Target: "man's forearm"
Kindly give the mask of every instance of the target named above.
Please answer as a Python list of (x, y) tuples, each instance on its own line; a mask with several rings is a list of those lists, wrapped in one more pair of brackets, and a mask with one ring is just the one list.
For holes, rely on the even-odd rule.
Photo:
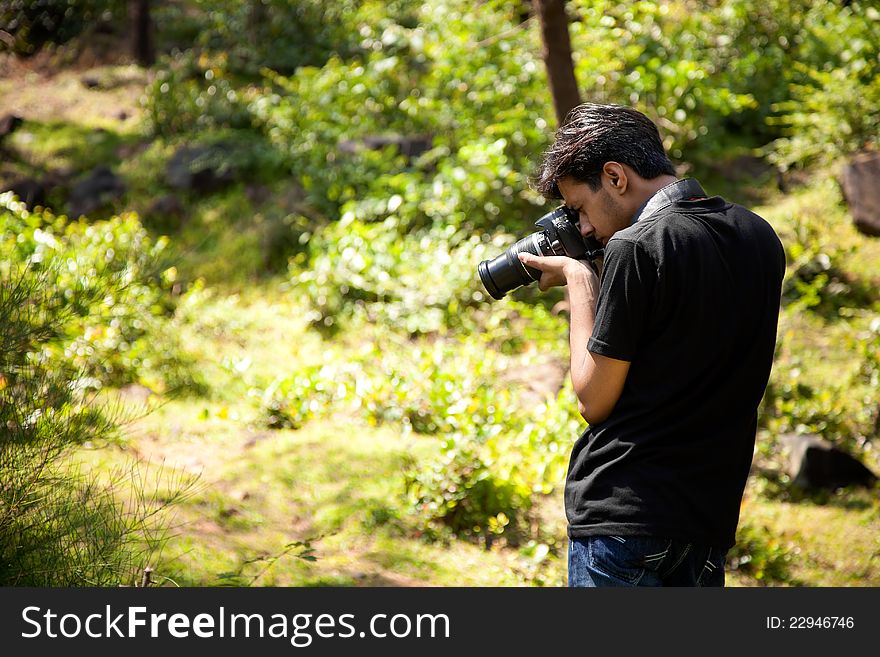
[(533, 266), (543, 272), (540, 281), (540, 289), (544, 290), (555, 285), (567, 284), (569, 291), (571, 378), (582, 416), (592, 425), (608, 418), (621, 394), (626, 380), (630, 362), (600, 355), (594, 355), (588, 351), (588, 344), (594, 328), (600, 287), (599, 278), (587, 264), (562, 256), (538, 256), (522, 251), (518, 256), (524, 264)]
[(581, 398), (580, 391), (584, 389), (592, 373), (594, 362), (588, 351), (588, 343), (593, 331), (596, 313), (596, 301), (588, 279), (589, 273), (585, 271), (568, 278), (570, 329), (570, 368), (572, 381), (575, 391), (582, 403), (586, 401)]

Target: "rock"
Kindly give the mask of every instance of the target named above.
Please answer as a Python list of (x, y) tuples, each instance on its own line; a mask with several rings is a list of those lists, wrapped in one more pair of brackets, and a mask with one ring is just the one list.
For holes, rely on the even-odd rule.
[(41, 206), (45, 207), (46, 203), (47, 187), (41, 182), (33, 178), (23, 178), (15, 181), (8, 185), (5, 191), (11, 191), (17, 196), (19, 200), (25, 203), (28, 207), (32, 209), (37, 206)]
[(23, 121), (22, 117), (14, 114), (6, 114), (0, 118), (0, 143), (7, 136), (12, 133), (22, 125)]
[(147, 405), (151, 398), (157, 396), (157, 393), (148, 387), (140, 384), (128, 384), (119, 389), (119, 395), (124, 399), (142, 405)]
[[(127, 160), (145, 151), (149, 147), (150, 143), (149, 141), (139, 141), (141, 142), (129, 143), (124, 143), (117, 147), (115, 151), (115, 156), (121, 160)], [(121, 115), (126, 113), (122, 111), (119, 116), (120, 120), (124, 120)]]
[(247, 186), (245, 189), (245, 196), (255, 205), (260, 205), (270, 198), (271, 194), (271, 190), (264, 185), (253, 184)]
[(841, 177), (841, 185), (844, 197), (849, 207), (856, 228), (864, 234), (871, 236), (880, 236), (880, 153), (863, 153), (856, 156), (844, 167)]
[(84, 76), (81, 80), (82, 85), (89, 89), (96, 89), (100, 87), (101, 83), (99, 79), (95, 77), (91, 76)]
[(109, 167), (101, 165), (95, 168), (77, 182), (71, 190), (68, 200), (68, 215), (74, 219), (82, 215), (89, 215), (102, 207), (125, 192), (126, 187), (122, 179), (112, 172)]
[(407, 157), (410, 161), (432, 148), (433, 142), (432, 137), (428, 135), (405, 136), (399, 135), (388, 135), (386, 136), (367, 136), (357, 140), (346, 140), (339, 143), (338, 147), (340, 151), (348, 153), (355, 153), (362, 149), (373, 150), (379, 150), (388, 146), (394, 146), (397, 152)]
[(527, 366), (508, 369), (500, 375), (499, 381), (519, 388), (519, 403), (524, 407), (532, 407), (556, 398), (563, 386), (568, 373), (568, 363), (557, 358), (544, 358)]
[(145, 215), (151, 219), (167, 220), (168, 218), (179, 219), (183, 217), (184, 210), (183, 205), (179, 198), (174, 195), (164, 195), (155, 200), (147, 209)]
[(794, 485), (805, 488), (818, 488), (835, 489), (848, 486), (872, 486), (878, 477), (863, 464), (849, 454), (816, 435), (787, 434), (779, 437), (780, 441), (789, 452), (788, 472)]
[(166, 166), (166, 181), (169, 186), (178, 189), (190, 190), (200, 193), (207, 193), (219, 190), (235, 181), (237, 173), (229, 163), (227, 150), (221, 143), (211, 145), (183, 146), (176, 151)]

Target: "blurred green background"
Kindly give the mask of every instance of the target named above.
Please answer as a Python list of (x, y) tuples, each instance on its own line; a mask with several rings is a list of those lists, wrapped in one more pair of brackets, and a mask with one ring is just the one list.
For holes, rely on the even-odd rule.
[[(554, 205), (530, 191), (529, 180), (557, 125), (536, 6), (527, 0), (292, 0), (167, 0), (0, 0), (0, 170), (1, 328), (0, 583), (7, 585), (218, 585), (561, 586), (566, 580), (566, 539), (561, 493), (570, 447), (583, 427), (567, 377), (567, 323), (556, 307), (563, 294), (523, 288), (499, 302), (488, 299), (474, 273), (478, 261), (497, 255)], [(815, 433), (880, 473), (876, 441), (880, 430), (880, 241), (855, 230), (839, 181), (852, 156), (876, 153), (880, 120), (880, 14), (874, 2), (786, 0), (640, 1), (571, 0), (565, 4), (575, 78), (582, 101), (631, 104), (654, 119), (681, 174), (696, 176), (708, 191), (749, 206), (771, 222), (784, 242), (788, 262), (775, 365), (760, 412), (758, 443), (727, 578), (730, 585), (880, 586), (880, 506), (876, 486), (817, 489), (794, 485), (781, 435)]]

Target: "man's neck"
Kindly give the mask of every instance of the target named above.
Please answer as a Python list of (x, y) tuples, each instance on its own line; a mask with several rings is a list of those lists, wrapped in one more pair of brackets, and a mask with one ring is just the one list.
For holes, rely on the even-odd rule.
[(631, 223), (636, 222), (654, 196), (662, 189), (680, 180), (672, 175), (663, 175), (656, 178), (648, 180), (642, 179), (638, 189), (640, 201), (638, 207), (633, 211), (632, 216)]
[(648, 201), (656, 192), (670, 184), (675, 182), (679, 179), (673, 175), (662, 175), (652, 179), (644, 181), (644, 188), (640, 205)]

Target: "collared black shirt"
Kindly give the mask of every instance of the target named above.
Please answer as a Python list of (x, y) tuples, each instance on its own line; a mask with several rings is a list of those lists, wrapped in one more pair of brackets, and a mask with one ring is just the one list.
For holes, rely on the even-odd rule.
[(707, 198), (697, 181), (685, 178), (661, 189), (636, 214), (633, 225), (616, 233), (606, 246), (595, 327), (588, 346), (592, 353), (632, 362), (622, 393), (609, 418), (588, 428), (574, 445), (566, 484), (565, 501), (570, 536), (611, 535), (649, 535), (683, 539), (720, 548), (733, 546), (743, 491), (753, 455), (758, 407), (768, 380), (775, 346), (781, 287), (785, 264), (783, 247), (771, 226), (758, 215), (718, 197)]

